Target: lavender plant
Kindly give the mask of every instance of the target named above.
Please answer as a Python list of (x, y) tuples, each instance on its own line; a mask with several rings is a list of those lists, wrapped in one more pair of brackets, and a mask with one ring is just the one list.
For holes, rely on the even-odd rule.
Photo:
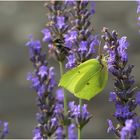
[(114, 102), (116, 110), (113, 116), (117, 119), (117, 125), (118, 126), (114, 127), (112, 121), (108, 119), (109, 129), (108, 127), (108, 132), (112, 132), (113, 133), (117, 136), (122, 139), (134, 139), (138, 138), (137, 133), (137, 131), (140, 126), (139, 118), (136, 113), (135, 109), (140, 102), (139, 103), (140, 92), (137, 92), (136, 90), (134, 77), (131, 74), (132, 70), (134, 66), (132, 65), (127, 65), (128, 61), (128, 57), (127, 50), (129, 44), (127, 41), (126, 35), (118, 39), (118, 35), (116, 31), (113, 31), (111, 34), (106, 27), (103, 30), (104, 33), (103, 38), (105, 41), (105, 45), (104, 47), (108, 54), (109, 55), (108, 60), (108, 68), (110, 72), (114, 77), (115, 79), (114, 85), (114, 89), (111, 93), (110, 91), (109, 101)]
[[(74, 68), (75, 67), (81, 63), (92, 58), (95, 54), (95, 46), (97, 46), (99, 45), (99, 41), (98, 40), (97, 35), (93, 35), (93, 30), (91, 26), (89, 25), (91, 24), (90, 21), (91, 16), (95, 13), (94, 8), (94, 2), (82, 1), (74, 1), (74, 2), (70, 4), (74, 6), (73, 7), (70, 11), (70, 24), (71, 28), (68, 30), (67, 35), (66, 33), (64, 37), (65, 39), (65, 46), (68, 48), (70, 48), (69, 54), (67, 57), (67, 62), (65, 66), (68, 69)], [(71, 115), (75, 121), (78, 129), (78, 138), (80, 138), (81, 129), (86, 125), (89, 120), (90, 120), (91, 116), (87, 110), (85, 103), (82, 107), (82, 101), (83, 100), (79, 99), (79, 105), (74, 105), (74, 102), (70, 103), (70, 109)], [(91, 5), (91, 9), (89, 11), (87, 7), (89, 3), (90, 7)], [(74, 112), (71, 110), (75, 110)]]
[[(34, 68), (34, 71), (28, 74), (27, 80), (31, 80), (33, 89), (37, 92), (37, 100), (38, 112), (36, 115), (37, 125), (33, 132), (33, 139), (48, 139), (52, 138), (61, 139), (81, 139), (81, 131), (84, 126), (88, 123), (92, 116), (88, 111), (86, 104), (82, 104), (82, 100), (80, 98), (78, 106), (74, 101), (67, 102), (67, 97), (64, 88), (58, 88), (58, 84), (55, 80), (55, 71), (53, 67), (49, 67), (46, 58), (46, 53), (42, 49), (41, 42), (38, 40), (34, 40), (32, 36), (30, 36), (30, 40), (25, 44), (29, 49), (29, 56)], [(85, 0), (79, 1), (55, 1), (45, 2), (48, 12), (48, 21), (45, 28), (41, 31), (43, 34), (43, 38), (42, 40), (48, 48), (48, 53), (49, 57), (53, 57), (59, 63), (60, 69), (60, 79), (66, 69), (68, 71), (89, 60), (97, 57), (97, 53), (96, 49), (99, 45), (99, 39), (98, 35), (93, 35), (93, 29), (91, 26), (90, 20), (91, 16), (95, 13), (94, 8), (94, 2), (89, 2)], [(112, 120), (108, 120), (109, 127), (107, 132), (112, 132), (120, 138), (125, 139), (133, 139), (138, 138), (137, 133), (138, 128), (140, 127), (139, 118), (135, 112), (135, 108), (140, 104), (140, 92), (136, 92), (136, 88), (134, 85), (135, 82), (133, 76), (131, 76), (131, 72), (133, 68), (133, 65), (127, 65), (128, 60), (127, 51), (128, 43), (125, 37), (118, 38), (117, 34), (114, 30), (111, 34), (105, 27), (104, 30), (104, 34), (103, 38), (105, 42), (104, 48), (108, 55), (108, 69), (115, 78), (114, 86), (114, 90), (110, 94), (109, 101), (113, 102), (115, 103), (116, 111), (114, 115), (118, 122), (116, 127), (114, 127)], [(104, 65), (101, 60), (103, 59), (98, 59), (99, 66), (102, 68), (98, 71), (102, 71), (104, 69)], [(88, 9), (88, 4), (91, 5), (91, 10)], [(137, 11), (139, 14), (139, 7)], [(101, 78), (101, 82), (103, 81)]]
[[(75, 54), (81, 58), (76, 58), (78, 63), (77, 64), (87, 60), (92, 57), (92, 55), (95, 51), (94, 46), (98, 43), (96, 38), (91, 34), (90, 30), (88, 30), (88, 26), (90, 25), (89, 19), (90, 15), (94, 13), (94, 12), (93, 8), (90, 13), (87, 8), (88, 2), (86, 1), (80, 1), (72, 2), (66, 1), (63, 10), (61, 6), (57, 6), (60, 5), (56, 2), (51, 3), (51, 7), (48, 3), (46, 5), (51, 13), (55, 13), (55, 14), (52, 19), (52, 14), (49, 18), (52, 24), (47, 24), (47, 26), (50, 30), (53, 37), (53, 39), (49, 39), (48, 42), (52, 44), (51, 46), (54, 48), (54, 44), (52, 43), (57, 43), (55, 49), (53, 50), (57, 60), (59, 61), (60, 65), (61, 76), (63, 73), (62, 62), (67, 55), (68, 54), (69, 54), (68, 59), (71, 58), (71, 54)], [(68, 11), (70, 11), (70, 18), (68, 19), (72, 21), (70, 25), (66, 24), (67, 18), (67, 10), (65, 10), (65, 7), (73, 5), (74, 9)], [(66, 98), (65, 96), (64, 105), (64, 113), (67, 107)], [(78, 123), (76, 126), (81, 130), (82, 126)], [(55, 32), (51, 29), (55, 29), (55, 31), (59, 31), (59, 33)], [(55, 9), (55, 12), (51, 12), (54, 11), (49, 9), (51, 9)], [(76, 27), (72, 25), (76, 23)], [(66, 64), (66, 68), (68, 68), (67, 66), (70, 64)], [(87, 122), (88, 122), (89, 119), (88, 119), (84, 121)], [(61, 52), (65, 50), (66, 53), (63, 52)], [(69, 49), (69, 53), (67, 53), (67, 49), (68, 51)], [(61, 51), (58, 50), (58, 46), (59, 48)], [(83, 46), (86, 44), (87, 44), (87, 46)], [(79, 15), (82, 14), (82, 17)], [(88, 52), (88, 55), (85, 54)], [(52, 8), (52, 4), (54, 8)], [(81, 44), (79, 47), (79, 43)], [(60, 58), (60, 56), (62, 57), (64, 58)], [(67, 63), (71, 63), (71, 61)], [(57, 37), (54, 36), (58, 35), (57, 36)], [(85, 50), (86, 48), (87, 50), (87, 51)], [(81, 132), (79, 131), (78, 131), (79, 133)], [(60, 17), (61, 14), (61, 19)], [(74, 15), (76, 16), (71, 16)], [(71, 27), (73, 28), (68, 28)], [(61, 37), (60, 35), (61, 32)], [(88, 35), (89, 37), (86, 36)], [(73, 47), (71, 46), (74, 45)], [(52, 50), (51, 53), (52, 55)], [(75, 10), (75, 14), (74, 12)], [(65, 19), (65, 23), (64, 21)], [(59, 22), (59, 26), (58, 24)], [(62, 27), (63, 25), (63, 29)]]
[[(67, 10), (67, 5), (65, 2), (61, 1), (53, 1), (49, 2), (46, 2), (45, 5), (46, 6), (49, 13), (48, 16), (48, 23), (46, 24), (46, 28), (42, 30), (43, 35), (44, 33), (43, 41), (47, 43), (49, 48), (48, 52), (50, 57), (51, 55), (59, 63), (60, 69), (60, 75), (61, 77), (64, 72), (64, 70), (63, 66), (65, 59), (68, 54), (69, 50), (64, 44), (64, 36), (67, 31), (69, 27), (69, 26), (67, 23), (68, 19)], [(62, 90), (62, 94), (64, 94), (63, 102), (61, 102), (61, 110), (58, 116), (61, 118), (58, 120), (62, 120), (59, 122), (65, 126), (65, 135), (60, 135), (67, 137), (68, 133), (68, 124), (69, 126), (71, 122), (68, 116), (67, 98), (65, 93), (64, 92), (63, 88)], [(63, 130), (62, 125), (61, 126), (61, 130)], [(59, 106), (60, 108), (60, 103)], [(59, 127), (59, 129), (58, 132), (60, 129)]]

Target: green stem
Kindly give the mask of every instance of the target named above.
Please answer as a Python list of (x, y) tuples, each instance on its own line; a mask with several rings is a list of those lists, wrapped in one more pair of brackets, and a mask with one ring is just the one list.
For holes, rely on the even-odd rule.
[[(65, 118), (67, 114), (67, 96), (66, 96), (64, 88), (62, 88), (64, 95), (64, 114)], [(59, 64), (60, 68), (60, 75), (62, 78), (62, 76), (64, 72), (63, 68), (63, 64), (60, 60)], [(66, 123), (65, 126), (66, 137), (67, 139), (68, 132), (68, 128)]]
[[(78, 140), (82, 139), (81, 138), (81, 128), (82, 127), (78, 126)], [(82, 99), (79, 99), (80, 111), (80, 115), (82, 112)]]
[(81, 129), (79, 125), (78, 127), (78, 140), (82, 139), (81, 138)]

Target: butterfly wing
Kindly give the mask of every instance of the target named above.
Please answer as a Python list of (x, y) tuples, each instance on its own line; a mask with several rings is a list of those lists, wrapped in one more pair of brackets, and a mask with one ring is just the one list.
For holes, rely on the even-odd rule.
[[(99, 70), (100, 64), (99, 66), (99, 62), (95, 59), (91, 59), (87, 61), (86, 61), (75, 68), (74, 68), (71, 70), (70, 70), (64, 74), (61, 78), (60, 83), (59, 81), (59, 86), (63, 87), (72, 93), (75, 94), (75, 90), (77, 86), (78, 83), (81, 83), (82, 80), (91, 76), (92, 74), (93, 66), (96, 65), (97, 65), (95, 69), (96, 69), (95, 71)], [(85, 84), (80, 84), (81, 87), (85, 86), (83, 85)]]
[[(82, 86), (80, 90), (80, 87), (77, 91), (76, 89), (75, 96), (79, 98), (84, 99), (90, 100), (93, 97), (99, 93), (105, 88), (108, 78), (108, 73), (107, 66), (106, 62), (103, 62), (103, 64), (104, 66), (95, 73), (96, 72), (93, 72), (91, 77), (88, 78), (90, 79), (83, 80), (83, 83), (82, 84), (84, 85), (82, 89)], [(79, 86), (77, 83), (77, 87)]]

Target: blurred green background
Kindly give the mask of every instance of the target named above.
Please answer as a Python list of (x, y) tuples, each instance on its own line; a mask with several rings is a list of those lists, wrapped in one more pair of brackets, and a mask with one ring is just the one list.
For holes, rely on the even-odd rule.
[[(25, 44), (28, 40), (28, 35), (33, 34), (36, 39), (41, 39), (42, 37), (41, 29), (44, 28), (47, 21), (47, 17), (46, 16), (47, 12), (45, 7), (43, 7), (44, 2), (7, 2), (1, 1), (0, 4), (0, 119), (9, 121), (10, 132), (7, 138), (32, 138), (32, 131), (36, 124), (35, 115), (37, 111), (35, 100), (36, 94), (30, 87), (30, 83), (26, 81), (27, 72), (32, 70), (32, 65), (29, 61), (28, 56), (28, 51), (26, 46), (25, 48)], [(118, 31), (120, 36), (125, 35), (127, 36), (130, 43), (130, 46), (128, 51), (129, 55), (129, 63), (136, 65), (132, 73), (135, 77), (137, 86), (140, 86), (140, 73), (139, 75), (140, 67), (140, 35), (138, 32), (139, 28), (137, 25), (137, 17), (136, 10), (137, 6), (135, 1), (131, 2), (112, 2), (101, 1), (99, 2), (95, 2), (96, 4), (95, 8), (96, 12), (92, 19), (93, 27), (98, 34), (104, 26), (109, 28), (110, 30), (114, 29)], [(109, 93), (113, 88), (112, 84), (113, 77), (110, 76), (108, 85), (102, 94), (100, 94), (93, 99), (88, 103), (88, 107), (89, 111), (93, 114), (93, 118), (87, 126), (83, 130), (82, 134), (82, 138), (114, 138), (114, 136), (106, 133), (107, 127), (107, 119), (112, 117), (113, 112), (114, 114), (114, 107), (113, 103), (108, 102), (108, 97)], [(58, 79), (59, 68), (55, 61), (51, 60), (50, 64), (55, 65), (56, 69), (57, 79)], [(137, 111), (139, 113), (140, 108), (138, 108)], [(74, 100), (71, 97), (70, 100)]]

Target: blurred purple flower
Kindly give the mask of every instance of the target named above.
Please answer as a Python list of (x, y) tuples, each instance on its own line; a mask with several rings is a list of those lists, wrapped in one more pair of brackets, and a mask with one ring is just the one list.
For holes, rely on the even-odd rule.
[(116, 102), (117, 100), (117, 96), (115, 92), (110, 92), (109, 101), (112, 102)]
[(1, 128), (0, 133), (0, 139), (4, 139), (7, 135), (9, 133), (8, 122), (4, 122), (0, 121), (0, 130)]
[(75, 54), (71, 54), (66, 58), (68, 59), (68, 63), (66, 64), (66, 68), (71, 68), (75, 67), (76, 61)]
[(82, 54), (86, 53), (87, 51), (88, 44), (87, 41), (81, 41), (79, 45), (78, 51)]
[(78, 137), (76, 132), (75, 131), (76, 127), (75, 124), (71, 124), (70, 126), (69, 124), (68, 131), (68, 139), (72, 139), (70, 140), (74, 139), (78, 139), (76, 138)]
[(136, 94), (136, 104), (140, 105), (140, 92), (139, 90)]
[(58, 139), (64, 139), (64, 132), (63, 127), (59, 126), (61, 127), (58, 127), (55, 134), (57, 140)]
[(127, 62), (128, 60), (127, 54), (126, 51), (129, 45), (126, 39), (128, 37), (123, 36), (125, 37), (123, 37), (120, 39), (119, 40), (119, 45), (117, 49), (118, 49), (118, 52), (121, 57), (121, 59), (123, 62)]
[(42, 32), (44, 36), (43, 38), (43, 42), (48, 42), (52, 41), (52, 38), (50, 30), (47, 28), (44, 29), (40, 32)]
[(62, 29), (64, 27), (65, 23), (65, 17), (63, 16), (57, 16), (57, 25), (59, 29)]
[(40, 75), (42, 79), (43, 78), (46, 76), (47, 76), (48, 72), (47, 74), (48, 69), (47, 66), (41, 66), (39, 69), (38, 75)]
[(136, 137), (135, 135), (137, 128), (137, 124), (134, 124), (138, 122), (136, 122), (132, 119), (129, 119), (125, 121), (125, 125), (121, 130), (120, 135), (121, 133), (121, 139), (137, 139), (137, 135)]
[(35, 128), (33, 131), (33, 136), (34, 134), (33, 140), (39, 140), (37, 139), (43, 140), (43, 137), (42, 137), (40, 128)]
[(58, 102), (63, 102), (64, 98), (64, 93), (62, 88), (61, 88), (57, 90), (56, 93), (56, 98)]

